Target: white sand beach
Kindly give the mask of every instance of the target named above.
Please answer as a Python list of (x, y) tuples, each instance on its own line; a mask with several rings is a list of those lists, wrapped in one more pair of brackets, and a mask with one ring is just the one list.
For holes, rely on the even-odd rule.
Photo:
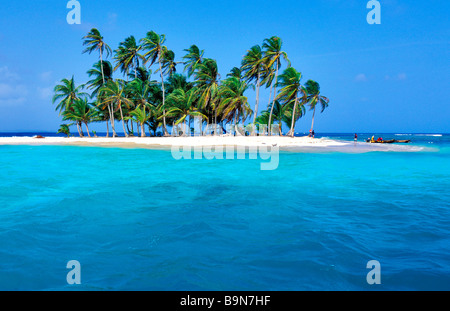
[(279, 148), (292, 147), (300, 147), (315, 146), (319, 147), (340, 146), (346, 145), (346, 143), (324, 138), (319, 139), (307, 137), (266, 136), (200, 136), (196, 137), (121, 137), (91, 137), (72, 137), (68, 138), (62, 137), (47, 137), (43, 138), (27, 137), (0, 137), (0, 145), (78, 145), (83, 146), (90, 145), (94, 146), (135, 147), (160, 147), (183, 146), (244, 146), (248, 147), (259, 146), (278, 146)]

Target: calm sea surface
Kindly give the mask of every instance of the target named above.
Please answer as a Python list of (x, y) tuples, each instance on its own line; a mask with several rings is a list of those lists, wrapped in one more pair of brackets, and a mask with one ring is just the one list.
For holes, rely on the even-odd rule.
[[(160, 150), (57, 146), (0, 146), (0, 290), (359, 290), (450, 290), (450, 135), (383, 134), (383, 138), (412, 139), (412, 146), (428, 148), (418, 152), (379, 152), (345, 153), (341, 152), (307, 153), (281, 152), (277, 170), (260, 171), (261, 160), (174, 160), (170, 151)], [(75, 259), (81, 263), (81, 286), (68, 285), (66, 263)], [(369, 260), (378, 260), (381, 266), (381, 285), (369, 285), (365, 279), (370, 270), (366, 266)], [(354, 134), (328, 134), (328, 138), (352, 140)], [(361, 139), (372, 135), (359, 134)]]

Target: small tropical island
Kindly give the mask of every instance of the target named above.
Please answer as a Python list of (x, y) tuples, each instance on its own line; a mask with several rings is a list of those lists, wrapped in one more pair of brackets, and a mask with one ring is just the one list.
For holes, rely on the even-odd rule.
[[(62, 79), (54, 89), (53, 102), (64, 122), (57, 131), (71, 137), (70, 126), (76, 125), (78, 136), (84, 138), (86, 132), (88, 137), (97, 136), (95, 132), (90, 132), (89, 123), (105, 122), (106, 126), (106, 137), (118, 138), (116, 123), (120, 121), (124, 137), (137, 137), (178, 136), (180, 132), (173, 129), (182, 126), (181, 135), (186, 136), (193, 136), (193, 119), (200, 120), (201, 136), (209, 134), (203, 131), (206, 124), (216, 124), (221, 131), (220, 135), (234, 136), (239, 135), (238, 126), (247, 123), (254, 125), (254, 131), (242, 133), (249, 136), (282, 136), (282, 124), (291, 128), (285, 136), (294, 137), (295, 123), (310, 110), (313, 115), (310, 133), (313, 133), (314, 119), (316, 107), (322, 112), (328, 107), (329, 99), (321, 94), (319, 82), (308, 80), (302, 85), (302, 73), (291, 66), (287, 53), (283, 49), (282, 39), (276, 36), (265, 39), (261, 45), (254, 45), (245, 54), (239, 67), (233, 67), (223, 80), (220, 76), (216, 60), (204, 56), (205, 52), (194, 44), (187, 48), (181, 62), (175, 61), (175, 53), (166, 46), (166, 36), (150, 30), (143, 39), (138, 40), (133, 36), (129, 36), (113, 51), (98, 30), (94, 28), (83, 38), (84, 53), (96, 53), (100, 59), (86, 72), (91, 79), (85, 84), (77, 85), (74, 77)], [(262, 86), (271, 92), (267, 108), (257, 115), (261, 105), (259, 96)], [(250, 88), (256, 91), (255, 103), (253, 107), (245, 94)], [(183, 74), (177, 72), (177, 65), (184, 65)], [(113, 78), (114, 73), (119, 73), (120, 78)], [(168, 133), (171, 126), (173, 133)]]
[[(57, 132), (58, 137), (0, 137), (0, 145), (63, 145), (155, 148), (179, 146), (214, 146), (259, 147), (270, 146), (287, 150), (304, 151), (309, 147), (347, 152), (390, 151), (394, 149), (381, 146), (363, 146), (351, 141), (336, 140), (325, 137), (315, 138), (314, 125), (316, 111), (324, 112), (330, 101), (326, 96), (322, 95), (319, 83), (311, 79), (302, 84), (303, 74), (293, 67), (283, 47), (283, 40), (276, 36), (264, 39), (261, 45), (254, 45), (244, 53), (239, 67), (233, 67), (224, 79), (220, 76), (216, 60), (205, 57), (205, 51), (194, 45), (186, 49), (181, 61), (176, 61), (174, 52), (166, 46), (166, 36), (149, 30), (144, 38), (138, 40), (133, 36), (126, 37), (114, 51), (107, 43), (98, 29), (92, 28), (82, 39), (82, 54), (97, 54), (99, 59), (87, 72), (89, 79), (86, 83), (78, 85), (73, 76), (63, 79), (55, 86), (52, 102), (63, 121)], [(312, 120), (308, 135), (295, 135), (295, 125), (308, 111), (312, 112)], [(90, 130), (89, 125), (95, 123), (105, 123), (105, 135)], [(260, 91), (263, 87), (270, 92), (267, 104), (260, 101)], [(246, 95), (249, 90), (255, 91), (254, 106)], [(71, 126), (76, 126), (77, 134), (71, 133)], [(283, 125), (290, 129), (283, 134)], [(181, 64), (183, 73), (176, 71)], [(261, 105), (267, 106), (259, 113)], [(396, 148), (400, 151), (406, 148)]]

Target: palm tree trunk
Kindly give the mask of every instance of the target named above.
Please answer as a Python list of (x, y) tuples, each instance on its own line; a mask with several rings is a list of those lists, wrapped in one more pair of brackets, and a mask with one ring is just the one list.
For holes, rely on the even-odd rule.
[(237, 110), (235, 110), (234, 117), (234, 136), (236, 136), (236, 131), (237, 133), (236, 126), (236, 121), (237, 123), (236, 119), (237, 115)]
[(106, 137), (109, 137), (109, 127), (108, 120), (106, 120), (107, 133)]
[(125, 136), (128, 137), (128, 134), (125, 128), (125, 124), (123, 116), (122, 107), (121, 109), (121, 105), (119, 102), (119, 108), (121, 116), (121, 119), (122, 123)]
[(77, 127), (79, 127), (79, 129), (80, 137), (84, 137), (84, 134), (82, 129), (81, 122), (79, 121), (77, 121)]
[(135, 60), (136, 58), (135, 72), (135, 79), (137, 79), (137, 73), (138, 63), (138, 59), (136, 55)]
[(163, 127), (164, 135), (168, 137), (168, 133), (166, 125), (165, 110), (165, 89), (163, 75), (161, 61), (161, 54), (159, 53), (158, 61), (159, 63), (160, 73), (162, 85), (163, 104)]
[(86, 127), (89, 138), (91, 138), (89, 129), (88, 124), (88, 122), (84, 122)]
[(77, 130), (78, 132), (80, 137), (83, 137), (82, 133), (81, 133), (78, 121), (76, 122)]
[(311, 129), (311, 133), (313, 131), (314, 121), (315, 111), (315, 107), (314, 105), (312, 120)]
[(141, 128), (141, 137), (146, 137), (144, 126), (144, 122), (143, 122), (140, 124)]
[[(105, 84), (105, 80), (103, 68), (102, 50), (103, 49), (98, 50), (100, 51), (100, 56), (101, 68), (102, 80), (103, 84), (102, 86), (106, 85)], [(109, 137), (109, 130), (108, 121), (106, 121), (107, 127), (107, 133), (106, 137)], [(109, 105), (108, 104), (108, 109), (110, 113), (110, 115), (111, 117), (111, 113)]]
[(103, 86), (105, 83), (105, 79), (103, 69), (103, 64), (102, 55), (102, 51), (100, 48), (100, 53), (101, 69), (102, 76)]
[[(269, 98), (268, 107), (269, 107), (272, 101), (273, 86), (273, 84), (270, 88)], [(269, 130), (271, 119), (270, 122), (267, 124), (267, 132), (269, 136), (269, 132), (268, 130)], [(265, 133), (264, 134), (265, 136)]]
[(217, 129), (217, 109), (214, 109), (214, 134), (216, 133)]
[(277, 60), (277, 66), (275, 80), (274, 88), (273, 99), (272, 105), (269, 117), (269, 128), (268, 133), (269, 131), (269, 137), (271, 134), (271, 123), (272, 117), (274, 106), (274, 104), (276, 96), (276, 88), (278, 73), (279, 66)]
[(297, 95), (296, 93), (296, 98), (295, 98), (293, 110), (292, 117), (291, 127), (290, 132), (290, 136), (293, 137), (294, 137), (295, 121), (295, 115), (297, 103)]
[(114, 120), (115, 122), (114, 115), (113, 104), (110, 105), (112, 106), (108, 105), (108, 109), (110, 114), (110, 118), (111, 126), (113, 134), (113, 137), (117, 137), (117, 134), (115, 130), (115, 124)]
[(257, 113), (258, 115), (259, 98), (260, 83), (259, 82), (260, 78), (260, 74), (258, 71), (258, 75), (256, 83), (256, 97), (255, 110), (254, 114), (253, 123), (254, 124), (256, 123)]
[(127, 133), (130, 134), (130, 130), (128, 120), (125, 121), (125, 122)]

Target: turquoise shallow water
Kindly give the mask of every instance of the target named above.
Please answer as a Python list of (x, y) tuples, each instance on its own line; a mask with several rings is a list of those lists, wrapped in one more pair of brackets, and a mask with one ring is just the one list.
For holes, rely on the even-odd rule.
[[(450, 138), (446, 135), (438, 137), (415, 137), (418, 144), (437, 147), (434, 152), (307, 153), (281, 152), (278, 169), (271, 171), (260, 171), (260, 160), (174, 160), (169, 151), (159, 150), (55, 146), (0, 146), (0, 290), (13, 290), (251, 290), (450, 290)], [(81, 264), (81, 285), (71, 287), (66, 281), (68, 260), (78, 260)], [(381, 285), (369, 285), (366, 281), (368, 260), (378, 260), (381, 265)]]

